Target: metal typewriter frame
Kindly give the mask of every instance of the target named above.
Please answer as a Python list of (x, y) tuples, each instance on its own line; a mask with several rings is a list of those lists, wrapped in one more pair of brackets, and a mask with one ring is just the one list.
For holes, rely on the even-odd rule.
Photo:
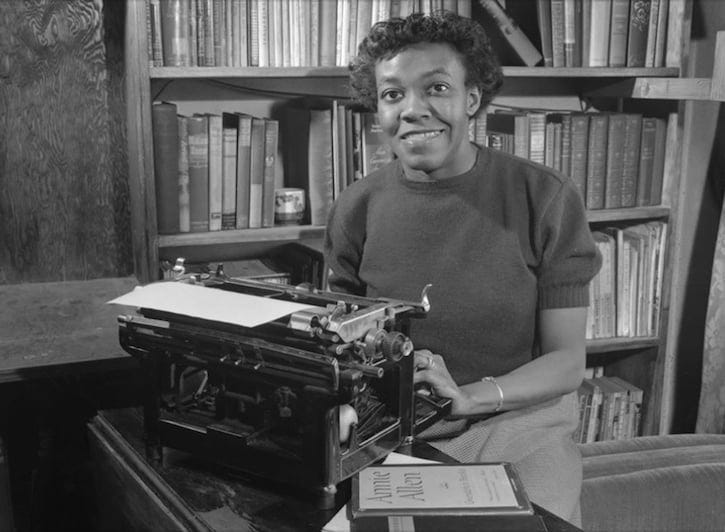
[[(408, 338), (411, 318), (423, 318), (429, 307), (424, 293), (420, 303), (382, 299), (374, 299), (246, 280), (229, 280), (220, 272), (195, 281), (210, 287), (262, 295), (322, 307), (337, 306), (349, 318), (338, 328), (331, 321), (324, 330), (315, 326), (315, 318), (300, 314), (250, 329), (234, 325), (205, 321), (147, 309), (139, 309), (140, 316), (118, 316), (120, 345), (141, 362), (145, 378), (144, 420), (148, 455), (151, 460), (162, 460), (164, 446), (183, 450), (258, 476), (294, 485), (316, 494), (321, 507), (333, 506), (338, 484), (412, 439), (414, 434), (432, 424), (450, 411), (450, 401), (418, 397), (413, 390), (413, 356), (382, 357), (373, 364), (341, 363), (336, 355), (355, 338), (362, 338), (371, 319), (390, 332), (387, 336), (399, 342), (401, 334)], [(205, 424), (162, 406), (162, 401), (179, 383), (168, 382), (171, 368), (182, 369), (186, 367), (200, 368), (226, 384), (233, 383), (235, 391), (268, 382), (291, 389), (294, 396), (299, 395), (299, 410), (303, 420), (298, 455), (258, 446), (257, 435), (235, 431), (225, 420)], [(373, 383), (391, 421), (378, 431), (361, 439), (354, 424), (347, 442), (341, 444), (338, 407), (354, 400), (364, 387)], [(422, 415), (417, 401), (429, 404)], [(316, 342), (321, 342), (329, 352), (321, 352)]]

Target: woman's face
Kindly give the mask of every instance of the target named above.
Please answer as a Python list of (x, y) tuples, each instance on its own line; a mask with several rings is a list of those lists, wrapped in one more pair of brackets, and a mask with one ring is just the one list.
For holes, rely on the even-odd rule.
[(466, 72), (459, 54), (450, 45), (443, 43), (418, 43), (405, 49), (392, 58), (380, 60), (375, 69), (377, 92), (378, 118), (384, 134), (409, 175), (430, 179), (440, 179), (461, 174), (469, 170), (475, 162), (475, 148), (469, 143), (468, 130), (469, 118), (474, 115), (480, 104), (481, 96), (477, 87), (466, 87)]

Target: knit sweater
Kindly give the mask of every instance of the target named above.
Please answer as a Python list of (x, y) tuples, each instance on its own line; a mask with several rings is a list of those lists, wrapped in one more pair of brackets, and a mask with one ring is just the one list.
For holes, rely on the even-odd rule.
[(590, 233), (581, 197), (570, 179), (544, 166), (497, 151), (480, 148), (474, 168), (464, 174), (437, 181), (413, 181), (406, 178), (398, 160), (344, 189), (329, 215), (325, 244), (326, 261), (331, 269), (330, 290), (380, 297), (419, 300), (424, 285), (432, 284), (429, 294), (431, 309), (426, 318), (412, 323), (412, 340), (417, 349), (426, 348), (445, 357), (447, 367), (458, 384), (474, 381), (486, 375), (501, 375), (531, 360), (537, 354), (536, 335), (537, 312), (542, 309), (588, 306), (588, 284), (600, 267), (601, 259)]

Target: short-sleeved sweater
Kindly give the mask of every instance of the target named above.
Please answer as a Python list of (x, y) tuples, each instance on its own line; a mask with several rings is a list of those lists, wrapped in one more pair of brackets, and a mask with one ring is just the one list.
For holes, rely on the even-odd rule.
[(480, 148), (474, 168), (464, 174), (437, 181), (413, 181), (406, 178), (398, 160), (344, 189), (330, 213), (325, 242), (327, 264), (331, 268), (330, 289), (367, 296), (419, 300), (425, 284), (432, 284), (429, 294), (431, 309), (426, 318), (413, 321), (411, 335), (414, 345), (443, 355), (454, 379), (461, 385), (488, 375), (501, 375), (531, 360), (536, 352), (536, 318), (539, 309), (588, 306), (588, 284), (600, 267), (601, 259), (589, 230), (581, 197), (570, 179), (544, 166), (494, 150)]

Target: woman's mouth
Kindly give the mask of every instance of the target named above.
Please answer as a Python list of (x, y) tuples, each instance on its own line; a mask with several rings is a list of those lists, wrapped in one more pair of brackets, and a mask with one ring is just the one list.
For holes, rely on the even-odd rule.
[(428, 130), (424, 131), (414, 131), (405, 133), (400, 136), (401, 141), (410, 143), (414, 143), (425, 142), (435, 138), (439, 136), (443, 133), (443, 130)]

